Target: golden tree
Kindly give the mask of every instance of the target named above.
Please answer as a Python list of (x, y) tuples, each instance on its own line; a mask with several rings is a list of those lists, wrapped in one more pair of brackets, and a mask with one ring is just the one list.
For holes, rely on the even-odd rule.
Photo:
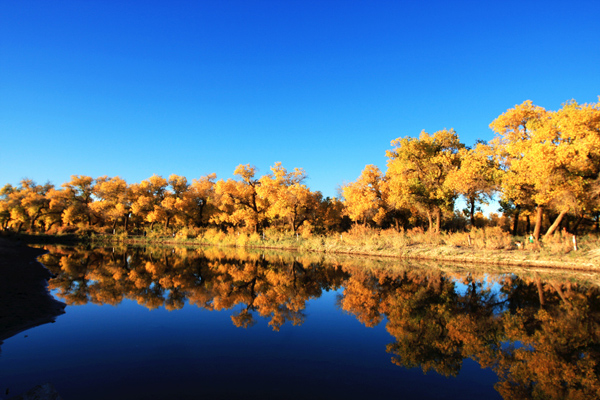
[(589, 187), (598, 176), (599, 166), (598, 146), (600, 125), (599, 106), (595, 104), (579, 106), (575, 101), (566, 104), (557, 112), (549, 112), (526, 101), (498, 117), (490, 126), (499, 135), (494, 139), (493, 144), (500, 159), (503, 172), (501, 185), (503, 197), (511, 200), (518, 205), (534, 205), (536, 212), (534, 235), (535, 239), (539, 240), (544, 212), (549, 210), (556, 211), (558, 215), (549, 228), (545, 235), (551, 235), (567, 213), (589, 204)]
[(122, 219), (125, 231), (127, 231), (127, 224), (131, 210), (131, 195), (130, 190), (125, 180), (117, 176), (111, 178), (104, 176), (96, 179), (96, 183), (94, 187), (94, 195), (97, 199), (89, 206), (95, 213), (102, 216), (105, 221), (112, 222), (112, 229), (114, 230), (119, 220)]
[(158, 175), (154, 175), (148, 179), (143, 181), (139, 184), (135, 184), (131, 185), (132, 201), (131, 209), (133, 214), (141, 220), (150, 223), (150, 229), (152, 230), (156, 222), (166, 221), (166, 213), (162, 204), (167, 194), (168, 183), (166, 179)]
[(382, 188), (383, 175), (377, 166), (373, 165), (366, 165), (357, 181), (346, 184), (341, 189), (344, 200), (345, 210), (348, 216), (355, 221), (361, 221), (365, 225), (368, 220), (372, 220), (380, 225), (386, 214), (386, 205)]
[(30, 179), (23, 179), (17, 188), (9, 184), (5, 185), (0, 191), (0, 217), (3, 227), (8, 227), (11, 223), (16, 225), (17, 231), (20, 231), (25, 223), (30, 231), (34, 231), (37, 225), (44, 227), (43, 223), (45, 216), (49, 213), (50, 201), (46, 195), (49, 191), (53, 189), (53, 185), (49, 183), (42, 185), (38, 185)]
[(460, 167), (449, 171), (445, 184), (452, 190), (464, 197), (467, 203), (471, 226), (475, 226), (475, 217), (476, 207), (478, 203), (487, 204), (496, 189), (499, 173), (498, 166), (493, 156), (491, 147), (483, 143), (477, 143), (474, 148), (461, 148), (459, 151), (460, 163)]
[(61, 193), (66, 204), (66, 207), (62, 215), (63, 222), (69, 225), (76, 224), (82, 222), (86, 222), (89, 227), (92, 223), (92, 211), (89, 205), (93, 202), (94, 180), (92, 177), (80, 175), (72, 175), (70, 181), (63, 184), (62, 186), (64, 189)]
[(215, 172), (197, 179), (193, 179), (192, 183), (185, 194), (185, 208), (182, 210), (187, 217), (187, 219), (197, 226), (205, 225), (209, 221), (211, 216), (215, 213), (216, 206), (214, 203), (214, 188), (216, 176)]
[(444, 129), (431, 135), (423, 131), (418, 139), (409, 137), (399, 138), (390, 143), (396, 148), (387, 151), (388, 162), (384, 185), (389, 204), (396, 209), (409, 208), (425, 215), (429, 222), (429, 229), (435, 232), (440, 232), (442, 213), (453, 211), (456, 195), (452, 189), (445, 183), (449, 173), (460, 165), (460, 159), (459, 150), (464, 147), (454, 130), (448, 130)]
[(295, 233), (300, 226), (312, 216), (314, 211), (317, 207), (317, 196), (303, 183), (306, 178), (304, 170), (297, 168), (290, 172), (283, 167), (279, 161), (271, 169), (272, 173), (261, 177), (257, 189), (257, 193), (260, 198), (265, 200), (270, 205), (265, 215), (272, 221), (282, 219), (287, 222), (294, 233)]
[(268, 200), (259, 196), (257, 190), (260, 184), (259, 180), (255, 178), (256, 167), (247, 164), (245, 165), (240, 165), (235, 169), (234, 174), (240, 178), (237, 181), (232, 179), (217, 181), (215, 185), (215, 193), (218, 198), (218, 206), (220, 213), (216, 214), (214, 218), (215, 222), (229, 223), (236, 227), (242, 225), (257, 233), (267, 220), (265, 214), (269, 206)]

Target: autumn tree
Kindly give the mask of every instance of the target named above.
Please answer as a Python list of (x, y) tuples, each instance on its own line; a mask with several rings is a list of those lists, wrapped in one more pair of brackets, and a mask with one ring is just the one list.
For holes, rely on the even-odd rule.
[(0, 190), (0, 227), (3, 229), (7, 229), (11, 219), (10, 214), (10, 193), (14, 192), (14, 187), (10, 184), (5, 184)]
[(163, 208), (165, 217), (165, 228), (168, 228), (171, 221), (175, 219), (181, 224), (186, 224), (187, 209), (194, 204), (187, 201), (190, 199), (188, 195), (189, 186), (187, 178), (174, 174), (169, 176), (168, 182), (170, 189), (166, 193), (165, 197), (161, 203), (161, 207)]
[(9, 223), (13, 223), (17, 225), (17, 231), (20, 231), (25, 223), (29, 230), (34, 231), (37, 223), (43, 221), (44, 217), (49, 211), (49, 200), (45, 195), (53, 188), (53, 184), (38, 185), (30, 179), (23, 179), (17, 188), (9, 184), (5, 185), (0, 191), (0, 217), (5, 228)]
[(257, 193), (260, 198), (265, 200), (270, 205), (265, 215), (272, 221), (281, 219), (287, 222), (294, 233), (303, 223), (311, 218), (317, 206), (317, 198), (303, 182), (307, 178), (303, 169), (296, 168), (292, 171), (288, 172), (278, 161), (271, 169), (272, 173), (261, 177), (257, 189)]
[(553, 189), (553, 199), (552, 206), (559, 214), (544, 236), (551, 235), (568, 212), (581, 215), (587, 213), (591, 215), (600, 208), (600, 194), (593, 189), (599, 180), (600, 172), (600, 102), (580, 105), (573, 100), (565, 104), (552, 117), (544, 128), (547, 142), (549, 137), (558, 142), (554, 149), (555, 161), (554, 172), (560, 185)]
[(445, 183), (449, 173), (460, 165), (460, 159), (459, 150), (464, 147), (454, 130), (443, 130), (429, 134), (423, 131), (418, 139), (409, 137), (399, 138), (390, 143), (395, 148), (387, 151), (388, 163), (385, 178), (385, 189), (390, 205), (396, 209), (409, 208), (425, 215), (429, 222), (429, 229), (435, 232), (440, 232), (442, 213), (453, 211), (456, 193)]
[(315, 192), (318, 202), (318, 207), (315, 216), (315, 227), (322, 232), (338, 232), (343, 231), (349, 228), (350, 224), (347, 216), (343, 215), (345, 210), (344, 203), (336, 197), (327, 197), (323, 198), (321, 192)]
[(85, 222), (89, 228), (92, 223), (92, 211), (90, 206), (93, 201), (94, 181), (92, 177), (80, 175), (72, 175), (70, 181), (63, 184), (62, 186), (64, 189), (61, 193), (66, 204), (66, 208), (62, 216), (63, 222), (69, 225)]
[(133, 200), (131, 208), (133, 214), (143, 221), (150, 223), (151, 230), (156, 222), (164, 222), (167, 217), (165, 210), (162, 204), (167, 194), (168, 183), (166, 179), (158, 175), (154, 175), (147, 180), (143, 180), (141, 183), (131, 185), (132, 198)]
[(220, 213), (216, 214), (214, 218), (216, 222), (229, 223), (235, 226), (243, 225), (255, 232), (259, 231), (266, 221), (266, 212), (269, 206), (269, 202), (266, 198), (260, 197), (257, 191), (258, 187), (261, 183), (255, 176), (256, 172), (256, 167), (247, 164), (245, 165), (240, 165), (235, 169), (234, 174), (239, 177), (239, 180), (230, 179), (217, 181), (215, 185), (215, 193), (218, 197), (218, 206)]
[(484, 143), (478, 142), (473, 149), (465, 147), (460, 149), (458, 154), (460, 158), (460, 166), (454, 169), (449, 171), (447, 179), (445, 183), (450, 189), (463, 196), (467, 202), (468, 212), (472, 228), (475, 226), (475, 215), (477, 204), (488, 204), (496, 188), (498, 177), (498, 167), (496, 164), (491, 147)]
[(216, 204), (214, 204), (214, 189), (216, 174), (212, 173), (195, 180), (194, 178), (185, 195), (186, 205), (184, 212), (187, 216), (188, 220), (197, 226), (201, 226), (207, 224), (210, 218), (214, 213), (216, 208)]
[(556, 211), (558, 215), (549, 228), (545, 235), (551, 235), (567, 213), (582, 207), (589, 198), (589, 186), (598, 176), (598, 133), (600, 129), (599, 104), (579, 105), (574, 101), (566, 104), (557, 112), (549, 112), (526, 101), (498, 117), (490, 126), (499, 135), (492, 141), (496, 151), (499, 156), (503, 172), (502, 181), (502, 193), (504, 198), (512, 200), (517, 206), (533, 204), (536, 212), (534, 236), (538, 241), (541, 233), (543, 213), (547, 211)]
[(94, 193), (96, 200), (90, 206), (95, 213), (102, 216), (104, 220), (112, 222), (112, 229), (114, 230), (119, 220), (122, 219), (125, 231), (127, 231), (127, 224), (131, 210), (131, 197), (130, 190), (125, 180), (117, 176), (112, 178), (104, 176), (96, 179), (96, 183), (94, 187)]
[(370, 219), (379, 225), (385, 217), (387, 206), (384, 197), (384, 191), (382, 187), (384, 176), (377, 166), (373, 165), (367, 165), (357, 180), (342, 186), (341, 191), (344, 199), (345, 211), (350, 218), (355, 221), (361, 221), (365, 225)]
[(7, 183), (0, 191), (0, 197), (2, 201), (0, 203), (0, 215), (2, 218), (4, 228), (8, 228), (10, 225), (17, 224), (17, 231), (21, 230), (23, 224), (27, 223), (27, 215), (21, 204), (23, 196), (19, 188)]

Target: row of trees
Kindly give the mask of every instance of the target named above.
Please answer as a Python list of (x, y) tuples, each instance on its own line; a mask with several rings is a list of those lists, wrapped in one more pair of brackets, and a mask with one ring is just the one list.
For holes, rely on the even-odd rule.
[(536, 240), (540, 238), (544, 214), (548, 219), (546, 235), (551, 235), (566, 217), (570, 215), (575, 224), (569, 228), (576, 230), (584, 220), (598, 220), (600, 213), (600, 103), (580, 105), (574, 101), (567, 103), (558, 111), (548, 111), (527, 101), (507, 111), (489, 125), (498, 135), (488, 143), (480, 141), (470, 148), (461, 143), (455, 131), (446, 129), (430, 134), (422, 132), (419, 138), (404, 137), (392, 141), (393, 149), (388, 151), (387, 171), (384, 173), (375, 165), (367, 165), (358, 179), (344, 186), (342, 190), (347, 212), (352, 220), (380, 225), (401, 224), (405, 225), (416, 218), (424, 219), (431, 230), (440, 231), (444, 216), (453, 215), (457, 198), (462, 195), (468, 207), (465, 211), (474, 226), (477, 208), (499, 193), (503, 213), (514, 218), (513, 232), (517, 234), (517, 223), (523, 215), (530, 230), (529, 215), (534, 217), (533, 234)]
[(424, 225), (436, 233), (443, 229), (457, 229), (455, 202), (461, 195), (468, 206), (463, 212), (475, 227), (477, 210), (498, 194), (504, 216), (513, 218), (513, 233), (517, 235), (519, 221), (525, 220), (529, 233), (533, 216), (533, 235), (537, 241), (544, 227), (549, 236), (562, 224), (574, 231), (593, 220), (600, 223), (600, 103), (580, 105), (574, 101), (567, 103), (558, 111), (548, 111), (527, 101), (501, 115), (489, 125), (498, 135), (488, 143), (479, 140), (474, 147), (465, 147), (454, 130), (445, 129), (431, 134), (424, 132), (417, 138), (405, 137), (390, 142), (393, 148), (387, 152), (387, 171), (383, 172), (375, 165), (367, 165), (358, 179), (341, 187), (341, 200), (322, 197), (321, 192), (313, 192), (305, 185), (306, 173), (301, 169), (287, 170), (278, 162), (271, 169), (271, 173), (257, 178), (255, 166), (239, 165), (234, 172), (236, 179), (216, 180), (215, 173), (190, 182), (184, 177), (173, 174), (167, 179), (156, 175), (140, 183), (128, 184), (121, 178), (74, 176), (59, 189), (50, 184), (38, 185), (26, 179), (17, 187), (7, 184), (0, 190), (0, 227), (13, 229), (48, 230), (55, 226), (88, 226), (114, 230), (120, 223), (125, 231), (152, 229), (157, 222), (165, 227), (198, 227), (212, 225), (225, 229), (232, 227), (258, 232), (268, 225), (297, 232), (300, 227), (325, 232), (344, 230), (351, 221), (383, 227), (409, 228)]
[(114, 231), (120, 225), (126, 231), (146, 229), (153, 229), (157, 222), (167, 229), (178, 227), (200, 227), (214, 224), (222, 228), (241, 227), (256, 232), (267, 226), (276, 226), (296, 232), (302, 224), (328, 231), (341, 229), (343, 205), (339, 200), (322, 197), (321, 192), (313, 192), (304, 183), (306, 173), (297, 168), (289, 172), (278, 162), (271, 168), (271, 173), (258, 178), (255, 167), (248, 165), (239, 165), (234, 173), (237, 179), (216, 180), (216, 174), (211, 174), (190, 182), (183, 176), (171, 175), (168, 179), (155, 175), (139, 183), (129, 184), (120, 177), (102, 177), (95, 179), (91, 177), (74, 175), (70, 181), (57, 188), (50, 184), (38, 185), (27, 179), (23, 180), (17, 188), (7, 183), (0, 191), (0, 223), (3, 228), (38, 230), (46, 231), (56, 226), (84, 226)]

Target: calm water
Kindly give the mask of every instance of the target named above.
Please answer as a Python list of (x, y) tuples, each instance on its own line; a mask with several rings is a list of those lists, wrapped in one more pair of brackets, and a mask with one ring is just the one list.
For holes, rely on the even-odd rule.
[(174, 249), (97, 249), (52, 248), (41, 260), (56, 276), (49, 285), (56, 298), (67, 303), (66, 313), (58, 317), (55, 323), (39, 326), (4, 341), (0, 355), (0, 399), (21, 393), (38, 384), (51, 382), (64, 399), (266, 399), (367, 398), (440, 399), (600, 398), (600, 293), (594, 284), (580, 284), (563, 277), (547, 278), (538, 274), (477, 274), (443, 268), (420, 268), (398, 264), (380, 265), (372, 260), (353, 259), (325, 261), (319, 256)]

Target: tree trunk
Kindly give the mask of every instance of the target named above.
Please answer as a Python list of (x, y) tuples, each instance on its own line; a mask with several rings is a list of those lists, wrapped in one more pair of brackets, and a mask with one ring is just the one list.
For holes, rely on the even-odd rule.
[(520, 213), (520, 206), (516, 206), (515, 210), (513, 223), (512, 234), (514, 236), (518, 235), (518, 224)]
[(427, 216), (429, 225), (428, 230), (428, 231), (432, 231), (433, 227), (433, 221), (432, 216), (430, 211), (427, 211)]
[(438, 233), (440, 232), (441, 228), (441, 211), (438, 207), (435, 211), (435, 232)]
[(290, 223), (291, 226), (293, 230), (293, 234), (296, 234), (297, 230), (297, 228), (295, 218), (294, 218), (290, 215), (289, 219)]
[(540, 241), (539, 240), (541, 230), (541, 226), (543, 221), (543, 206), (538, 206), (536, 210), (535, 225), (534, 231), (533, 235), (536, 242)]
[(544, 236), (544, 240), (550, 237), (560, 225), (561, 221), (568, 211), (561, 211), (554, 222), (549, 228), (545, 235)]
[(545, 304), (544, 294), (543, 287), (540, 277), (536, 273), (535, 282), (537, 287), (540, 305), (540, 308), (543, 308)]
[(526, 215), (526, 232), (524, 233), (528, 234), (531, 230), (531, 222), (530, 215)]
[(470, 208), (470, 219), (471, 225), (474, 229), (475, 225), (475, 215), (474, 217), (475, 209), (475, 198), (471, 198), (470, 200), (469, 198)]

